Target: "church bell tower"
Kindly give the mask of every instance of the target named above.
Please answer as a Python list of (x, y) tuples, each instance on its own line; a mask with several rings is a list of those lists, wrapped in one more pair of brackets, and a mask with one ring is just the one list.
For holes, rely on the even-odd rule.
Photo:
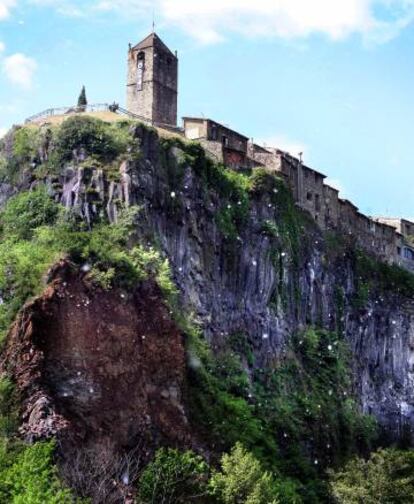
[(162, 41), (155, 32), (151, 34), (135, 46), (129, 46), (128, 57), (127, 102), (128, 111), (150, 120), (155, 124), (177, 126), (178, 67), (178, 59)]

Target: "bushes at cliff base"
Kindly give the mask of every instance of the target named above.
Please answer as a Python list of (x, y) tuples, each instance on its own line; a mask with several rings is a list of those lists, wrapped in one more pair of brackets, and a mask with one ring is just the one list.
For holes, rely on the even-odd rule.
[(7, 442), (3, 440), (0, 446), (0, 502), (10, 504), (73, 504), (77, 501), (68, 489), (64, 488), (59, 480), (56, 467), (53, 463), (53, 455), (55, 447), (53, 442), (36, 443), (30, 446), (17, 445), (11, 450), (7, 447)]
[(209, 484), (210, 490), (220, 503), (227, 504), (236, 504), (240, 503), (251, 504), (279, 504), (279, 493), (276, 481), (272, 475), (268, 472), (264, 471), (259, 461), (238, 442), (233, 448), (229, 454), (224, 454), (221, 460), (221, 471), (214, 472)]
[(334, 501), (339, 504), (398, 504), (414, 502), (414, 450), (404, 451), (393, 449), (383, 449), (372, 454), (368, 460), (356, 458), (347, 463), (343, 469), (337, 472), (330, 471), (330, 485)]
[(145, 468), (140, 478), (138, 488), (138, 504), (186, 504), (190, 502), (207, 504), (294, 504), (302, 502), (289, 481), (265, 471), (258, 459), (241, 444), (237, 443), (228, 454), (224, 454), (221, 459), (219, 468), (211, 471), (209, 466), (202, 457), (191, 451), (181, 452), (175, 449), (160, 449), (153, 460)]
[(181, 452), (175, 449), (159, 449), (154, 459), (145, 469), (142, 474), (139, 482), (138, 503), (145, 504), (165, 503), (166, 504), (194, 502), (195, 503), (207, 502), (207, 485), (209, 468), (204, 459), (191, 451)]

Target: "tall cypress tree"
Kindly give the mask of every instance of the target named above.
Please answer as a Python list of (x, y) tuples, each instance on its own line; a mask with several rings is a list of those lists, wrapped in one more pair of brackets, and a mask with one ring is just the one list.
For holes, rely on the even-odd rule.
[(82, 89), (78, 99), (78, 108), (82, 110), (83, 111), (85, 111), (86, 107), (88, 102), (87, 101), (85, 86), (82, 86)]

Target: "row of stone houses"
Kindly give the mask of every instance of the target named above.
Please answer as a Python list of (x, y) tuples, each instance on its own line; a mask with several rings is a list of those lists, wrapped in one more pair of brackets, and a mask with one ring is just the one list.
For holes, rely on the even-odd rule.
[(325, 183), (325, 175), (307, 166), (299, 159), (280, 149), (260, 146), (252, 142), (245, 136), (215, 121), (205, 118), (186, 117), (182, 119), (185, 137), (200, 142), (214, 159), (234, 169), (245, 170), (261, 166), (276, 171), (284, 177), (291, 189), (295, 201), (299, 207), (309, 212), (320, 227), (325, 231), (337, 230), (353, 238), (359, 247), (387, 262), (400, 265), (414, 272), (414, 223), (404, 219), (380, 217), (369, 217), (361, 213), (353, 203), (340, 197), (338, 190)]
[[(247, 137), (216, 121), (202, 117), (184, 117), (183, 122), (183, 134), (189, 139), (199, 141), (215, 160), (235, 169), (251, 169), (258, 166), (264, 166), (279, 173), (285, 177), (291, 188), (296, 202), (301, 208), (309, 212), (323, 230), (337, 230), (353, 237), (359, 246), (387, 261), (400, 264), (414, 271), (414, 249), (410, 244), (410, 237), (414, 235), (414, 224), (400, 219), (369, 218), (358, 211), (358, 208), (349, 201), (341, 198), (337, 190), (325, 183), (325, 175), (305, 165), (298, 159), (278, 149), (261, 147), (250, 141)], [(178, 58), (153, 31), (138, 44), (128, 47), (127, 109), (138, 117), (142, 117), (159, 127), (174, 128), (177, 132)]]

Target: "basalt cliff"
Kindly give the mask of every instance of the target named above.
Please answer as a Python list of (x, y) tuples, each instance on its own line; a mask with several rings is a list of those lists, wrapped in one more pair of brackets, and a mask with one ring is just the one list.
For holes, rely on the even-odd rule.
[[(307, 214), (295, 206), (284, 181), (263, 169), (247, 174), (235, 173), (210, 161), (199, 146), (171, 137), (163, 138), (156, 131), (137, 124), (122, 125), (129, 138), (124, 151), (108, 164), (99, 158), (97, 147), (81, 138), (71, 146), (69, 154), (56, 161), (53, 157), (61, 142), (43, 128), (27, 158), (16, 161), (16, 130), (7, 136), (2, 145), (3, 157), (9, 164), (0, 189), (2, 207), (19, 194), (44, 188), (51, 201), (80, 224), (85, 234), (102, 225), (116, 226), (129, 211), (129, 232), (124, 236), (126, 250), (138, 246), (159, 256), (158, 262), (168, 266), (175, 289), (174, 300), (166, 298), (154, 267), (132, 282), (117, 282), (117, 271), (124, 264), (68, 251), (60, 255), (42, 278), (42, 286), (17, 312), (5, 340), (0, 367), (18, 390), (18, 435), (29, 442), (56, 437), (61, 465), (66, 468), (66, 479), (86, 495), (85, 484), (69, 468), (82, 450), (103, 460), (120, 459), (133, 452), (137, 465), (146, 463), (160, 445), (194, 450), (213, 462), (239, 438), (271, 466), (273, 443), (277, 469), (306, 487), (306, 477), (321, 474), (325, 468), (361, 451), (367, 453), (375, 444), (410, 446), (414, 443), (414, 281), (410, 273), (382, 263), (358, 250), (351, 236), (322, 232)], [(129, 479), (116, 482), (118, 503), (134, 498)], [(90, 277), (97, 262), (102, 275), (113, 269), (107, 283)], [(228, 421), (234, 428), (220, 426)]]

